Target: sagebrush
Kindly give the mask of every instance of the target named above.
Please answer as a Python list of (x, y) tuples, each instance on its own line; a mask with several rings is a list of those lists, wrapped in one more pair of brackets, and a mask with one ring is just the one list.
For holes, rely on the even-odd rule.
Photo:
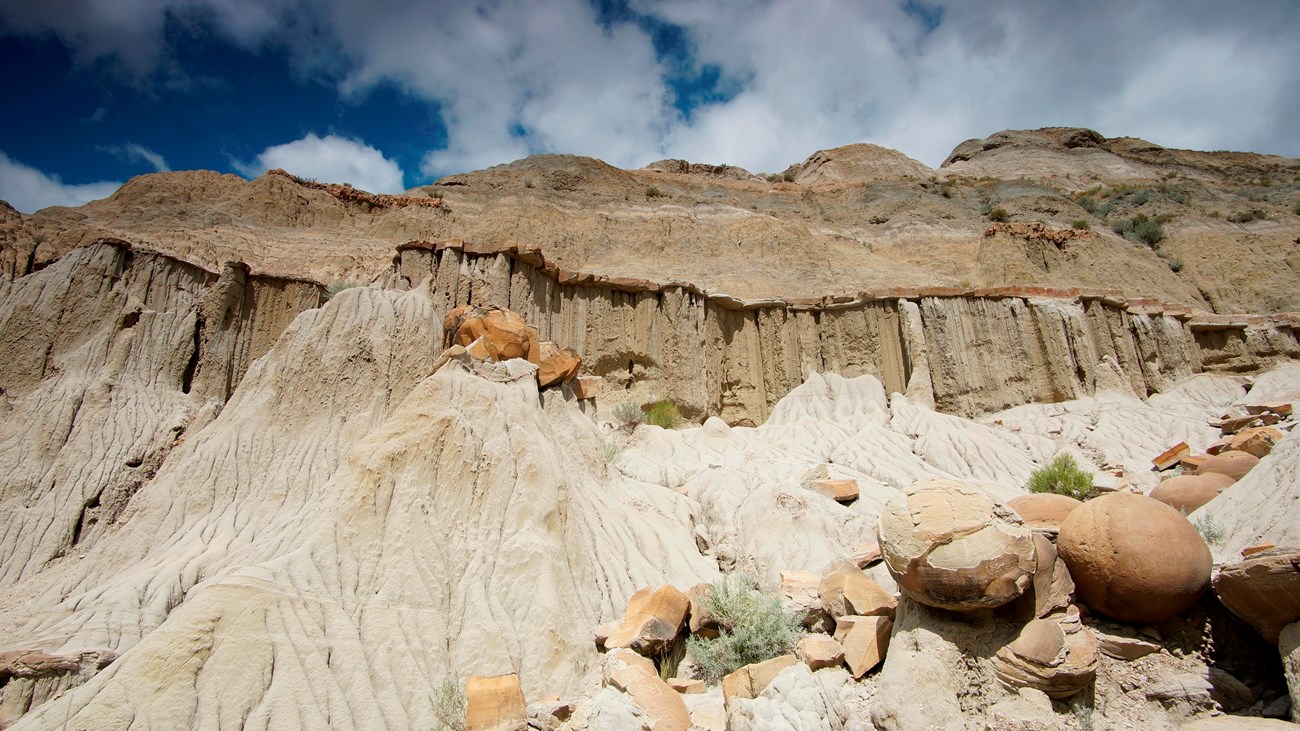
[(1072, 455), (1062, 454), (1054, 458), (1048, 465), (1033, 472), (1030, 477), (1026, 486), (1031, 493), (1051, 493), (1068, 496), (1080, 500), (1087, 498), (1094, 490), (1093, 478), (1092, 474), (1080, 468)]
[(448, 677), (434, 691), (432, 698), (432, 710), (436, 723), (434, 728), (438, 731), (465, 731), (466, 705), (466, 699), (464, 694), (455, 678)]
[(1208, 546), (1217, 547), (1223, 543), (1226, 537), (1226, 531), (1223, 525), (1211, 514), (1207, 512), (1195, 521), (1194, 525)]
[(703, 603), (706, 612), (714, 617), (720, 625), (719, 635), (715, 639), (693, 635), (688, 639), (688, 650), (698, 666), (702, 677), (707, 682), (717, 682), (724, 676), (746, 665), (764, 661), (790, 652), (803, 634), (798, 617), (783, 610), (780, 600), (775, 594), (763, 591), (754, 577), (741, 573), (725, 575), (711, 585)]
[(638, 425), (645, 421), (645, 414), (638, 404), (631, 402), (624, 402), (615, 407), (613, 415), (615, 423), (620, 427), (626, 429), (633, 429)]

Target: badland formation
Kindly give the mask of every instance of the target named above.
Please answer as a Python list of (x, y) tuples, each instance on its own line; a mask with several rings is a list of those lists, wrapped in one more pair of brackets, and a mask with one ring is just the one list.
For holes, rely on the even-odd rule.
[(106, 200), (26, 215), (0, 204), (0, 728), (672, 729), (1295, 729), (1300, 717), (1300, 441), (1293, 431), (1300, 375), (1300, 160), (1245, 153), (1176, 150), (1077, 128), (1009, 131), (961, 143), (938, 170), (868, 143), (821, 151), (777, 174), (667, 159), (633, 171), (578, 156), (541, 155), (385, 196), (272, 171), (254, 180), (198, 171), (139, 176)]

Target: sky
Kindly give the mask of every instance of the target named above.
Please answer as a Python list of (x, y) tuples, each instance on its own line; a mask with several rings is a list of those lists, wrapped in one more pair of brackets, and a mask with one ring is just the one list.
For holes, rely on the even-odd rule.
[(440, 178), (546, 152), (588, 155), (628, 169), (669, 157), (775, 173), (821, 149), (857, 142), (884, 144), (936, 168), (959, 142), (999, 131), (1058, 125), (1089, 127), (1109, 136), (1137, 136), (1168, 147), (1244, 150), (1300, 157), (1300, 2), (1293, 0), (1012, 1), (816, 0), (0, 0), (0, 67), (7, 69), (6, 110), (0, 117), (0, 197), (24, 212), (105, 197), (132, 176), (166, 170), (209, 169), (251, 178), (274, 166), (324, 182), (346, 182), (373, 192), (399, 192)]

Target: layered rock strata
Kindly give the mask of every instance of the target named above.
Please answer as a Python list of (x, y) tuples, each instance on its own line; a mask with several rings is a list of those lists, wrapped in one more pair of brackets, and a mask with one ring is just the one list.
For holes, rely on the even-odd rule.
[(673, 399), (690, 418), (716, 414), (731, 424), (761, 424), (778, 400), (814, 372), (836, 372), (848, 377), (870, 373), (883, 381), (887, 389), (933, 401), (940, 410), (969, 416), (1027, 402), (1054, 402), (1087, 396), (1104, 387), (1146, 396), (1197, 372), (1250, 372), (1286, 358), (1300, 357), (1299, 316), (1214, 316), (1151, 300), (1127, 300), (1112, 291), (1029, 287), (941, 288), (829, 295), (815, 300), (741, 300), (682, 282), (656, 282), (594, 275), (562, 269), (537, 247), (448, 241), (402, 244), (383, 286), (400, 289), (429, 286), (445, 310), (470, 303), (510, 308), (538, 327), (540, 338), (568, 344), (580, 352), (593, 373), (625, 389), (627, 400)]

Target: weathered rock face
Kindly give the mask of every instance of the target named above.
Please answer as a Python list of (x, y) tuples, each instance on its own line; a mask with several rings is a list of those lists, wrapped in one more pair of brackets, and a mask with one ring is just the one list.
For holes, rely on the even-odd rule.
[(1286, 678), (1291, 700), (1291, 720), (1300, 724), (1300, 622), (1293, 622), (1282, 629), (1279, 636), (1279, 648), (1282, 658), (1284, 674)]
[(1277, 642), (1281, 630), (1289, 624), (1300, 621), (1300, 548), (1272, 548), (1223, 566), (1215, 577), (1213, 583), (1215, 592), (1228, 609), (1254, 627), (1271, 642)]
[(1158, 622), (1172, 617), (1193, 604), (1208, 585), (1212, 561), (1208, 547), (1193, 525), (1179, 512), (1165, 504), (1145, 496), (1128, 493), (1113, 493), (1089, 501), (1071, 513), (1062, 526), (1057, 545), (1075, 583), (1079, 597), (1095, 611), (1122, 622)]
[(445, 319), (445, 326), (455, 325), (455, 330), (447, 329), (447, 338), (451, 344), (467, 347), (481, 339), (486, 357), (496, 361), (518, 358), (528, 360), (536, 364), (542, 362), (537, 334), (519, 314), (496, 307), (474, 307), (467, 310), (459, 308), (449, 313)]
[(993, 661), (993, 666), (998, 677), (1003, 683), (1013, 688), (1027, 687), (1036, 689), (1055, 699), (1069, 698), (1091, 686), (1095, 678), (1098, 659), (1098, 641), (1093, 632), (1081, 625), (1076, 611), (1074, 615), (1032, 620), (1024, 627), (1016, 640), (999, 650)]
[(1255, 455), (1240, 451), (1224, 451), (1207, 459), (1197, 470), (1197, 475), (1214, 474), (1224, 475), (1236, 481), (1244, 477), (1260, 460)]
[[(31, 711), (22, 721), (36, 728), (70, 726), (102, 728), (131, 723), (215, 727), (229, 707), (215, 699), (239, 698), (271, 725), (382, 727), (396, 717), (413, 726), (432, 726), (431, 694), (449, 670), (488, 675), (517, 667), (526, 693), (564, 692), (598, 662), (589, 627), (621, 610), (638, 586), (689, 585), (715, 578), (718, 568), (695, 549), (685, 498), (671, 490), (651, 490), (614, 472), (600, 456), (602, 439), (593, 423), (559, 392), (539, 393), (532, 379), (493, 383), (450, 361), (430, 375), (441, 317), (426, 293), (355, 288), (339, 293), (324, 307), (301, 314), (247, 374), (219, 416), (172, 448), (165, 465), (131, 497), (131, 518), (94, 539), (93, 559), (40, 563), (46, 577), (21, 593), (6, 592), (4, 649), (36, 647), (35, 639), (56, 632), (66, 647), (58, 655), (105, 647), (120, 656), (87, 683)], [(118, 381), (122, 394), (153, 415), (174, 403)], [(22, 515), (5, 515), (6, 536), (25, 541)], [(6, 479), (6, 506), (33, 486)], [(422, 644), (372, 642), (373, 637), (419, 637)], [(598, 556), (630, 556), (612, 572)], [(7, 450), (22, 446), (13, 432), (2, 441)], [(397, 540), (391, 536), (438, 536), (437, 541)], [(129, 459), (126, 449), (111, 456), (111, 468)], [(163, 317), (142, 312), (136, 328)], [(86, 498), (77, 492), (68, 501), (79, 510)], [(180, 294), (158, 277), (168, 296)], [(178, 342), (193, 343), (192, 328)], [(94, 274), (99, 287), (112, 279)]]
[(465, 731), (522, 731), (527, 728), (526, 705), (517, 674), (508, 674), (497, 676), (473, 676), (467, 679), (465, 688), (466, 706)]
[(891, 498), (880, 512), (878, 536), (888, 569), (905, 595), (926, 605), (959, 611), (1000, 606), (1020, 596), (1029, 585), (1036, 568), (1036, 555), (1031, 532), (1020, 525), (1014, 513), (982, 492), (955, 482), (935, 481), (915, 485), (910, 491)]
[(531, 251), (515, 245), (487, 246), (450, 241), (437, 244), (415, 242), (399, 247), (399, 259), (384, 285), (400, 289), (430, 286), (445, 312), (467, 304), (494, 304), (514, 310), (536, 326), (541, 339), (566, 344), (581, 353), (590, 371), (624, 390), (629, 401), (670, 398), (689, 416), (717, 415), (732, 424), (761, 424), (777, 401), (815, 372), (878, 376), (888, 389), (934, 400), (941, 410), (968, 415), (1033, 401), (1059, 401), (1092, 394), (1100, 381), (1145, 396), (1197, 371), (1248, 371), (1285, 358), (1300, 357), (1300, 341), (1293, 330), (1266, 320), (1233, 322), (1200, 330), (1180, 312), (1098, 293), (1009, 287), (976, 295), (968, 290), (878, 292), (805, 301), (776, 299), (744, 301), (681, 283), (661, 283), (571, 272)]
[(1192, 475), (1184, 475), (1170, 478), (1163, 481), (1149, 493), (1149, 497), (1164, 503), (1185, 514), (1191, 513), (1215, 498), (1226, 489), (1235, 483), (1234, 479), (1228, 475), (1212, 472), (1199, 473)]

